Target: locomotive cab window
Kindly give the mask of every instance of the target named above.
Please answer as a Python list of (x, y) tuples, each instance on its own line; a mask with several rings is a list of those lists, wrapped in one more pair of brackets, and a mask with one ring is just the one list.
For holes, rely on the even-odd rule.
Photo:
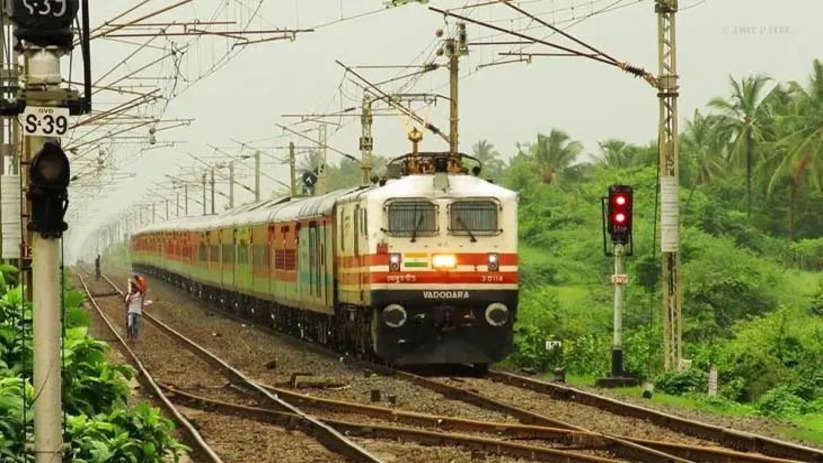
[(391, 234), (402, 236), (407, 236), (430, 235), (435, 234), (439, 231), (437, 218), (438, 212), (438, 207), (433, 203), (426, 200), (403, 199), (401, 200), (393, 200), (389, 202), (386, 208), (387, 212), (388, 225), (387, 232)]
[(483, 235), (496, 234), (500, 232), (499, 225), (499, 212), (500, 208), (499, 204), (495, 201), (487, 199), (478, 199), (476, 200), (462, 200), (456, 201), (449, 205), (449, 232), (455, 235), (472, 235), (476, 234)]

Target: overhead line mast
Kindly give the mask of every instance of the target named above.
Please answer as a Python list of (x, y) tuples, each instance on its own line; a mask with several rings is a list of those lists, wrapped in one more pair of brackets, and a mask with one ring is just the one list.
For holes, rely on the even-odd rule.
[(579, 56), (617, 67), (637, 77), (641, 77), (657, 90), (660, 105), (659, 116), (659, 148), (661, 208), (661, 248), (663, 273), (662, 302), (664, 369), (668, 371), (682, 367), (682, 303), (681, 264), (679, 252), (679, 150), (678, 107), (679, 87), (677, 69), (676, 40), (676, 14), (678, 10), (678, 0), (655, 0), (655, 10), (658, 20), (658, 39), (659, 71), (657, 77), (639, 67), (623, 62), (584, 42), (514, 5), (504, 1), (502, 3), (583, 47), (593, 53), (586, 53), (524, 34), (433, 7), (430, 10), (522, 39), (532, 44), (541, 44), (561, 51), (568, 54), (546, 53), (507, 53), (502, 55), (523, 57), (544, 56)]
[(681, 369), (682, 359), (682, 306), (681, 263), (679, 249), (679, 147), (678, 106), (679, 89), (677, 69), (676, 40), (676, 13), (678, 9), (678, 0), (656, 0), (655, 8), (658, 18), (659, 75), (657, 80), (660, 105), (659, 137), (661, 212), (661, 246), (663, 274), (662, 295), (664, 350), (664, 370)]

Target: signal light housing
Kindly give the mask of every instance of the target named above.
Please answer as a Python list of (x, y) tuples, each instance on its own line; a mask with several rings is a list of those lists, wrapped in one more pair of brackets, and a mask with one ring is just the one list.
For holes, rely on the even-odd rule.
[(631, 241), (633, 220), (633, 187), (625, 185), (613, 185), (609, 187), (607, 222), (608, 224), (608, 232), (611, 237), (613, 242), (617, 244), (627, 244)]
[(31, 220), (28, 226), (29, 230), (38, 232), (45, 238), (60, 238), (68, 226), (63, 220), (68, 206), (68, 193), (67, 189), (71, 178), (69, 161), (63, 149), (56, 142), (46, 142), (41, 149), (35, 156), (30, 166), (30, 174), (31, 184), (27, 197), (31, 202)]
[(38, 1), (26, 0), (12, 0), (11, 5), (11, 18), (17, 27), (15, 34), (18, 39), (25, 40), (42, 47), (55, 46), (66, 49), (71, 49), (74, 35), (71, 29), (71, 25), (78, 14), (79, 6), (79, 0), (42, 0)]

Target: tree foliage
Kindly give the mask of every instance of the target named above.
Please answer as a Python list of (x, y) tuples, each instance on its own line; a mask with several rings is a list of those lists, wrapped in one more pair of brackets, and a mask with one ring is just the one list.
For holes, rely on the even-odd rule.
[[(764, 415), (796, 414), (822, 410), (823, 406), (823, 322), (823, 193), (820, 181), (823, 170), (823, 63), (816, 61), (807, 84), (775, 83), (759, 75), (730, 80), (730, 98), (712, 100), (706, 110), (697, 110), (686, 123), (681, 137), (681, 254), (683, 273), (684, 356), (692, 360), (692, 370), (658, 377), (659, 389), (674, 393), (705, 395), (709, 367), (718, 367), (721, 401), (747, 401)], [(635, 186), (634, 257), (627, 262), (630, 277), (624, 323), (624, 348), (628, 370), (653, 379), (661, 372), (660, 257), (656, 226), (657, 144), (637, 145), (616, 138), (601, 141), (596, 152), (587, 155), (571, 135), (554, 128), (531, 143), (518, 144), (499, 173), (504, 185), (520, 193), (521, 300), (516, 328), (516, 352), (508, 361), (533, 369), (546, 370), (562, 364), (571, 374), (596, 375), (608, 374), (612, 324), (611, 260), (604, 258), (600, 201), (610, 184), (629, 184)], [(545, 350), (546, 340), (562, 342), (562, 349)]]

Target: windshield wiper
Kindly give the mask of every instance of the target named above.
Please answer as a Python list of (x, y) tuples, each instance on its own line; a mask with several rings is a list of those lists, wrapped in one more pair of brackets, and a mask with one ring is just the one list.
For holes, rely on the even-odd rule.
[(462, 216), (458, 215), (457, 218), (458, 221), (468, 233), (471, 239), (471, 242), (477, 242), (477, 240), (471, 230), (463, 219)]
[(419, 229), (424, 219), (424, 215), (421, 214), (414, 227), (411, 239), (412, 244), (416, 241), (416, 237)]

